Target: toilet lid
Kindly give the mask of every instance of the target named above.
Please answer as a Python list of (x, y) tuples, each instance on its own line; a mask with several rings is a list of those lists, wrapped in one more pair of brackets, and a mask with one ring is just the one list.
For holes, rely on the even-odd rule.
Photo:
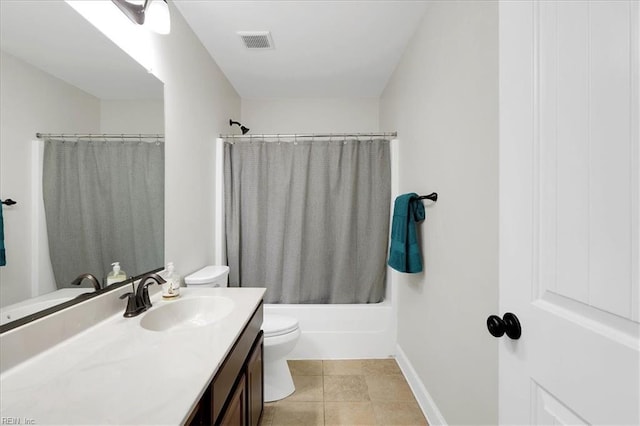
[(228, 274), (229, 270), (229, 266), (219, 265), (211, 265), (203, 268), (185, 277), (185, 284), (189, 285), (193, 285), (210, 284), (220, 278), (224, 277)]
[(298, 320), (295, 318), (281, 315), (271, 314), (265, 314), (263, 320), (262, 329), (264, 332), (265, 337), (270, 337), (277, 336), (289, 333), (297, 329), (298, 327)]

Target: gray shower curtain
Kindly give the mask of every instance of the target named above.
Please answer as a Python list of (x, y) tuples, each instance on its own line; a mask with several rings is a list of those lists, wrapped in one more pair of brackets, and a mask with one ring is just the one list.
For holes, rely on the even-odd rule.
[(122, 268), (129, 276), (161, 267), (164, 262), (164, 147), (162, 143), (85, 141), (76, 142), (49, 140), (45, 142), (43, 169), (43, 194), (51, 260), (58, 288), (68, 287), (71, 281), (81, 273), (91, 273), (102, 281), (111, 269), (111, 263), (119, 261)]
[(254, 140), (250, 142), (224, 142), (226, 241), (231, 286), (266, 287), (265, 303), (376, 303), (384, 298), (390, 202), (390, 157), (388, 140), (320, 140), (279, 143)]

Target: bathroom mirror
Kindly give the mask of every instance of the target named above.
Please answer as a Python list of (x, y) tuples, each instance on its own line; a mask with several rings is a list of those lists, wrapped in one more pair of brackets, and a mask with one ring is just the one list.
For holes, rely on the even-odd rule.
[[(164, 134), (163, 84), (103, 35), (63, 0), (35, 1), (4, 1), (0, 2), (0, 79), (0, 199), (14, 199), (18, 204), (3, 207), (4, 239), (6, 250), (6, 266), (0, 266), (0, 308), (3, 331), (7, 323), (38, 312), (49, 312), (52, 306), (69, 306), (77, 301), (82, 301), (96, 294), (91, 282), (85, 282), (81, 288), (60, 289), (70, 283), (56, 283), (53, 273), (43, 201), (42, 167), (44, 142), (36, 139), (36, 133), (95, 134)], [(163, 266), (163, 221), (154, 229), (160, 255), (155, 263), (133, 271), (123, 264), (122, 269), (131, 277)], [(101, 250), (101, 240), (92, 245), (94, 250)], [(123, 261), (114, 254), (113, 261)], [(95, 191), (110, 191), (103, 187)], [(61, 257), (67, 253), (55, 253)], [(97, 278), (103, 281), (104, 275)]]

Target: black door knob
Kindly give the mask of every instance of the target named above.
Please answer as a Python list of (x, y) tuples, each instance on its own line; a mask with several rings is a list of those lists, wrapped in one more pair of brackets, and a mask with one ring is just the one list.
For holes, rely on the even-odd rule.
[(498, 338), (503, 336), (506, 333), (509, 338), (516, 340), (521, 337), (521, 328), (520, 323), (516, 315), (512, 313), (505, 313), (502, 319), (496, 315), (492, 315), (487, 318), (487, 327), (491, 335)]

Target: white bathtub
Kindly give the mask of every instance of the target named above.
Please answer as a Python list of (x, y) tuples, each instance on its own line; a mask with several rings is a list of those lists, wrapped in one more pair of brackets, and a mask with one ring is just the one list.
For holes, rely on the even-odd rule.
[(277, 314), (290, 316), (298, 318), (302, 334), (297, 345), (287, 359), (347, 359), (370, 358), (384, 358), (395, 355), (396, 327), (391, 302), (385, 301), (377, 304), (329, 304), (325, 305), (305, 304), (265, 304), (265, 314)]

